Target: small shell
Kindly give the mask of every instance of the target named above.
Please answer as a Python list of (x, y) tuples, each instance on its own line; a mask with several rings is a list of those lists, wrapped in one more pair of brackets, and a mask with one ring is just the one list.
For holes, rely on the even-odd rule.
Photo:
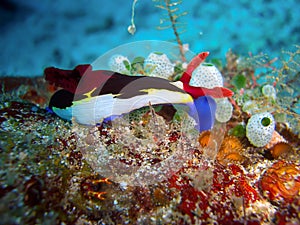
[(275, 130), (273, 133), (272, 137), (270, 141), (265, 147), (265, 148), (269, 150), (273, 157), (276, 159), (280, 156), (292, 150), (292, 148), (290, 144)]
[(272, 137), (270, 141), (265, 147), (265, 148), (270, 149), (275, 145), (278, 143), (284, 142), (282, 143), (287, 143), (287, 142), (275, 129), (272, 135)]

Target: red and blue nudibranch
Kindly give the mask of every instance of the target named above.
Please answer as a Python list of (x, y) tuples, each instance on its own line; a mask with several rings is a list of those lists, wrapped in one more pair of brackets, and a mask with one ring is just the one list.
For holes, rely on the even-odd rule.
[(50, 109), (57, 115), (62, 118), (68, 120), (74, 118), (78, 123), (86, 125), (93, 125), (102, 123), (104, 119), (122, 115), (145, 106), (163, 104), (186, 104), (191, 106), (189, 114), (198, 120), (198, 125), (197, 129), (200, 131), (210, 129), (214, 122), (214, 117), (216, 106), (213, 98), (227, 97), (232, 95), (233, 92), (223, 87), (217, 87), (210, 89), (199, 87), (194, 87), (189, 85), (192, 73), (205, 59), (208, 55), (208, 52), (202, 52), (190, 61), (180, 80), (183, 84), (183, 89), (179, 88), (175, 83), (162, 78), (145, 76), (130, 76), (106, 70), (92, 70), (92, 65), (80, 65), (72, 70), (64, 70), (52, 67), (44, 69), (45, 79), (62, 89), (56, 92), (51, 98), (49, 105)]

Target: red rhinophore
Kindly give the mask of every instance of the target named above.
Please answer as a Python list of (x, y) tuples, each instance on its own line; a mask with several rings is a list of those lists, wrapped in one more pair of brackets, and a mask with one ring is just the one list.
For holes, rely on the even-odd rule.
[(195, 99), (201, 96), (209, 95), (215, 98), (218, 98), (231, 97), (234, 93), (230, 90), (226, 88), (222, 87), (217, 87), (210, 89), (202, 87), (198, 87), (190, 86), (189, 84), (191, 77), (191, 75), (196, 68), (206, 59), (209, 54), (209, 52), (202, 52), (192, 59), (190, 63), (188, 65), (186, 70), (183, 74), (180, 80), (183, 84), (183, 89), (188, 93)]
[(192, 72), (206, 59), (209, 54), (209, 52), (202, 52), (193, 58), (188, 65), (186, 71), (185, 71), (180, 79), (184, 84), (188, 84), (190, 81)]
[(226, 88), (222, 87), (217, 87), (210, 89), (202, 87), (197, 87), (191, 86), (187, 84), (184, 84), (183, 87), (184, 91), (185, 91), (188, 93), (195, 99), (201, 96), (204, 96), (208, 95), (214, 98), (218, 98), (231, 97), (234, 93), (230, 90)]

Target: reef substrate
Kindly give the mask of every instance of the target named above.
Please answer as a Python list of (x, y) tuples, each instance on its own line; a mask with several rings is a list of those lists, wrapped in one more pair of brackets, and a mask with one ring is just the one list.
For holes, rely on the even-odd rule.
[[(0, 201), (1, 224), (249, 224), (300, 224), (300, 175), (299, 138), (286, 128), (278, 127), (278, 132), (288, 140), (294, 150), (275, 159), (265, 149), (253, 147), (246, 139), (240, 138), (238, 143), (235, 139), (225, 138), (228, 142), (222, 145), (232, 149), (222, 150), (215, 161), (205, 157), (205, 148), (194, 149), (190, 158), (185, 162), (180, 170), (176, 171), (166, 180), (151, 185), (139, 186), (115, 182), (108, 177), (103, 177), (91, 167), (78, 147), (78, 138), (71, 127), (71, 123), (62, 120), (47, 111), (45, 107), (51, 93), (52, 89), (40, 79), (6, 78), (1, 80), (6, 89), (1, 92), (0, 113)], [(133, 154), (128, 148), (126, 154), (119, 158), (121, 162), (129, 164), (141, 164), (147, 159), (140, 155)], [(96, 132), (104, 140), (107, 146), (113, 146), (116, 140), (108, 128), (98, 127)], [(175, 131), (169, 133), (168, 140), (170, 145), (180, 139), (180, 134)], [(234, 153), (236, 144), (242, 157), (230, 157), (227, 153)], [(156, 158), (149, 165), (157, 163), (161, 149), (157, 149)]]

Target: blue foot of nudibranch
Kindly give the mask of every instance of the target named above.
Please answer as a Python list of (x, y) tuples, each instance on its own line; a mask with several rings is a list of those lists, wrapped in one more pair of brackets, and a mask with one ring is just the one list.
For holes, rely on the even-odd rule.
[(208, 96), (202, 96), (194, 100), (194, 104), (191, 108), (189, 114), (189, 115), (195, 119), (197, 123), (196, 128), (199, 132), (201, 132), (205, 130), (209, 130), (213, 127), (215, 119), (216, 105), (216, 103), (212, 97)]

